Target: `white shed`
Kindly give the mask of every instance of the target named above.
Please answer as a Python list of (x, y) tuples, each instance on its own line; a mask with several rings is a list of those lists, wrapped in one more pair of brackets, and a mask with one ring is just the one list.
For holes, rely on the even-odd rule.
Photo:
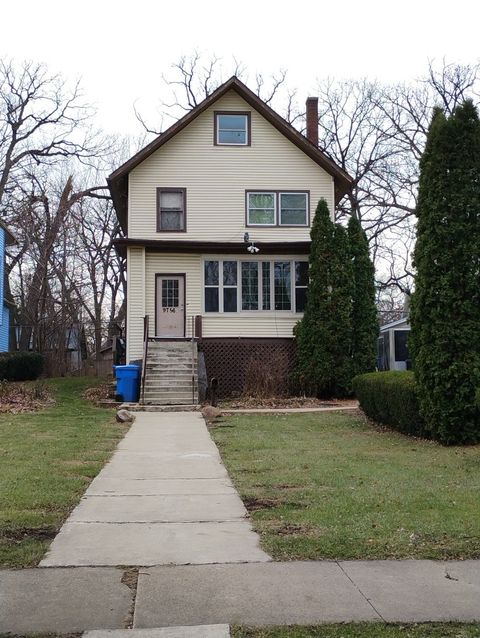
[(377, 357), (377, 366), (380, 371), (391, 370), (405, 370), (410, 369), (411, 365), (410, 355), (408, 349), (408, 337), (411, 330), (408, 317), (403, 318), (381, 326), (378, 340)]

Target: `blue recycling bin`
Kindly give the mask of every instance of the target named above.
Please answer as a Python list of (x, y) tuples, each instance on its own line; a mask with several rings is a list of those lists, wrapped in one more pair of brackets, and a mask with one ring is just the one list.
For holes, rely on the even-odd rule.
[(128, 402), (138, 402), (140, 393), (140, 380), (141, 370), (138, 365), (131, 364), (127, 365), (115, 366), (115, 374), (117, 383), (116, 388), (117, 395), (121, 396), (123, 401)]

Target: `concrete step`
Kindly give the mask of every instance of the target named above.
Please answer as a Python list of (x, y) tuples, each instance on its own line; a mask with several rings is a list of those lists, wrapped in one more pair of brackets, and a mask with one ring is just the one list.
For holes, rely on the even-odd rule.
[(192, 396), (186, 397), (167, 397), (169, 398), (154, 396), (149, 396), (145, 395), (144, 403), (148, 405), (195, 405), (198, 403), (198, 399), (199, 398), (195, 397), (195, 403), (192, 404)]

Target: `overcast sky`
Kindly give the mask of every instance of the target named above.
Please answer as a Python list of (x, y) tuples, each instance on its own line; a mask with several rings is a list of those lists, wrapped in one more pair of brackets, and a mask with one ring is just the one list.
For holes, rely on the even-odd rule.
[(146, 110), (157, 105), (161, 98), (161, 76), (182, 55), (190, 55), (195, 49), (206, 54), (213, 53), (224, 59), (227, 67), (232, 55), (242, 62), (253, 75), (258, 69), (266, 75), (281, 68), (288, 69), (288, 85), (297, 88), (301, 99), (314, 92), (316, 79), (323, 77), (368, 77), (386, 81), (419, 77), (424, 73), (429, 59), (475, 63), (480, 57), (479, 34), (480, 2), (473, 0), (457, 0), (453, 3), (442, 0), (344, 0), (340, 2), (325, 2), (321, 0), (245, 0), (236, 3), (216, 0), (83, 0), (76, 2), (65, 0), (24, 0), (20, 2), (2, 2), (0, 13), (1, 26), (0, 53), (3, 57), (46, 62), (51, 70), (73, 79), (80, 77), (87, 99), (98, 106), (98, 123), (110, 131), (133, 133), (139, 129), (131, 107), (135, 101)]

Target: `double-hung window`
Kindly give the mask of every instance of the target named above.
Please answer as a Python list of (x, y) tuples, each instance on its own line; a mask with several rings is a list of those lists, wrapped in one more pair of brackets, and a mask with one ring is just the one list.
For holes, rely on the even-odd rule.
[(305, 310), (308, 281), (308, 262), (295, 260), (261, 261), (250, 259), (237, 261), (229, 260), (205, 260), (204, 265), (204, 307), (206, 313), (230, 313), (254, 311), (283, 311), (301, 313)]
[(250, 146), (250, 113), (246, 112), (239, 113), (237, 112), (215, 112), (214, 139), (215, 145), (240, 146)]
[(169, 231), (172, 232), (181, 232), (186, 230), (186, 188), (157, 188), (157, 232)]
[(247, 225), (266, 226), (272, 226), (276, 225), (276, 194), (273, 192), (247, 192)]
[(291, 226), (305, 227), (309, 226), (309, 195), (308, 191), (302, 192), (258, 191), (246, 191), (246, 222), (247, 226)]

